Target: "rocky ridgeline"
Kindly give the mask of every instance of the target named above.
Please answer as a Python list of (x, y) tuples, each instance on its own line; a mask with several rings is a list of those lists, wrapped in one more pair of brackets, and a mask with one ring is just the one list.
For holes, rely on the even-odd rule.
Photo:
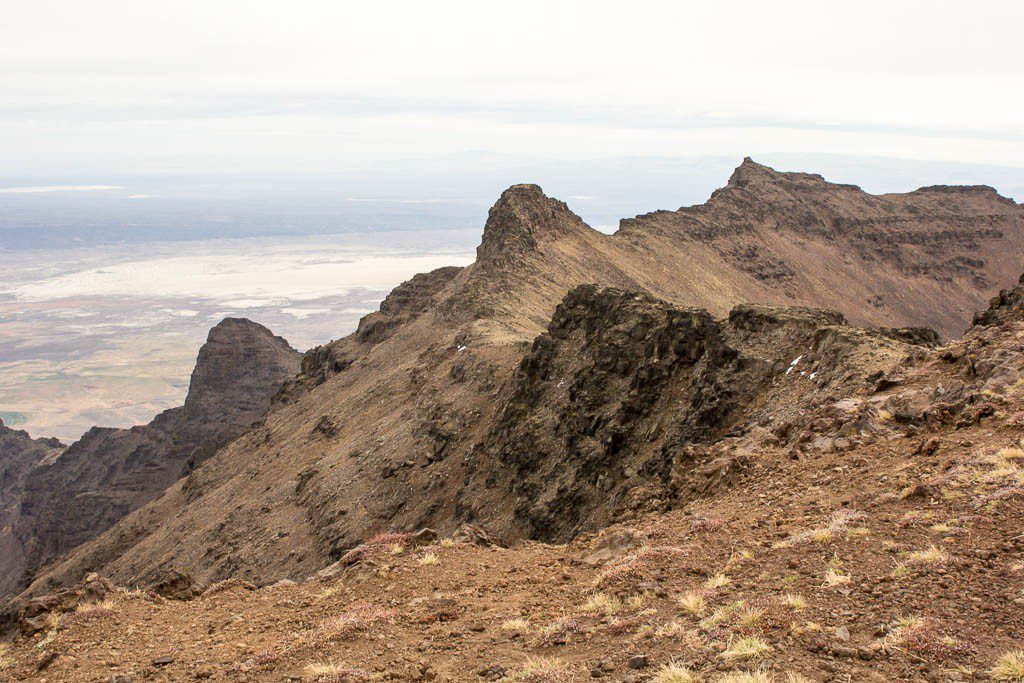
[(793, 432), (818, 403), (861, 390), (870, 374), (885, 372), (919, 347), (878, 332), (850, 327), (839, 313), (812, 309), (740, 306), (722, 321), (699, 309), (681, 309), (639, 293), (584, 285), (571, 291), (556, 311), (547, 333), (537, 338), (499, 401), (503, 407), (483, 442), (471, 451), (471, 478), (458, 497), (465, 502), (465, 517), (505, 535), (564, 542), (582, 531), (594, 531), (625, 515), (644, 509), (667, 509), (708, 491), (702, 477), (713, 479), (743, 452), (745, 437), (775, 438), (767, 429), (786, 423), (785, 432)]
[[(184, 406), (164, 411), (148, 424), (127, 429), (94, 427), (56, 458), (40, 458), (23, 473), (20, 495), (10, 501), (9, 523), (0, 537), (12, 550), (0, 557), (0, 575), (5, 577), (7, 591), (22, 588), (41, 565), (102, 533), (125, 515), (159, 496), (167, 487), (203, 462), (225, 443), (244, 432), (265, 415), (272, 395), (298, 371), (300, 353), (262, 326), (247, 320), (227, 318), (212, 329), (200, 350)], [(6, 458), (16, 459), (6, 440), (0, 444), (0, 451)]]

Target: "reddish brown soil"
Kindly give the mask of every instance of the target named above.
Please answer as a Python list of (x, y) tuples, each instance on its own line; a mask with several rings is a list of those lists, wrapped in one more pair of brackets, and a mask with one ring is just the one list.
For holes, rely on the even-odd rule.
[[(1024, 454), (1016, 450), (1024, 421), (1024, 388), (1017, 382), (994, 391), (992, 359), (1001, 358), (1005, 367), (1021, 359), (1024, 323), (1016, 317), (975, 331), (965, 340), (905, 364), (885, 389), (865, 388), (851, 396), (891, 408), (920, 392), (974, 375), (978, 401), (950, 421), (938, 418), (934, 401), (917, 414), (924, 420), (915, 426), (885, 409), (878, 437), (848, 448), (805, 440), (798, 446), (761, 444), (726, 486), (676, 511), (643, 514), (562, 546), (527, 542), (510, 549), (438, 541), (413, 547), (404, 536), (389, 537), (352, 555), (359, 560), (332, 576), (259, 589), (231, 580), (190, 601), (167, 600), (144, 593), (114, 593), (111, 605), (91, 613), (67, 612), (46, 632), (16, 640), (6, 649), (4, 674), (10, 681), (312, 681), (306, 666), (329, 661), (364, 672), (367, 680), (493, 680), (512, 675), (531, 657), (557, 657), (563, 671), (518, 680), (646, 680), (669, 661), (683, 662), (708, 681), (722, 680), (730, 671), (763, 670), (783, 681), (785, 672), (801, 673), (811, 681), (984, 680), (999, 655), (1021, 645), (1024, 628)], [(752, 661), (729, 659), (728, 648), (744, 636), (758, 637), (771, 649)], [(589, 613), (584, 605), (597, 593), (619, 596), (625, 603), (615, 615)], [(679, 599), (697, 590), (705, 603), (696, 615), (685, 610)], [(830, 568), (849, 582), (828, 586), (826, 576)], [(709, 577), (728, 576), (728, 583), (711, 589)], [(518, 618), (528, 622), (522, 633), (508, 629)], [(801, 596), (806, 604), (794, 606), (786, 596)], [(900, 631), (900, 620), (919, 619)], [(933, 548), (933, 557), (913, 554)]]

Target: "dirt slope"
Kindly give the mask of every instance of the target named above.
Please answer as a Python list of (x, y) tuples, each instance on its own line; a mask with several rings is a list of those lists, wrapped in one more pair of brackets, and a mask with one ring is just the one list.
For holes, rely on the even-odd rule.
[[(758, 425), (729, 433), (709, 446), (713, 460), (674, 460), (669, 508), (627, 510), (617, 524), (558, 546), (526, 541), (510, 549), (490, 546), (471, 528), (439, 540), (428, 533), (382, 535), (365, 543), (318, 577), (259, 588), (235, 579), (210, 586), (201, 597), (182, 602), (142, 591), (118, 591), (95, 577), (80, 589), (38, 606), (64, 604), (35, 636), (15, 639), (0, 662), (11, 681), (301, 681), (309, 683), (386, 680), (566, 683), (584, 680), (737, 683), (768, 681), (1020, 681), (1024, 622), (1024, 455), (1020, 435), (1024, 420), (1024, 292), (1024, 286), (1002, 293), (963, 339), (934, 350), (842, 325), (836, 314), (742, 306), (726, 322), (640, 296), (590, 288), (573, 292), (517, 373), (516, 395), (526, 399), (530, 387), (569, 358), (568, 348), (601, 368), (625, 407), (621, 383), (648, 377), (670, 401), (686, 395), (697, 374), (729, 374), (781, 350), (794, 339), (809, 340), (811, 349), (768, 375), (750, 403), (739, 409)], [(608, 412), (608, 398), (576, 374), (572, 385), (609, 424), (622, 425), (627, 411)], [(518, 400), (507, 411), (547, 413)], [(593, 326), (595, 307), (617, 323)], [(670, 364), (663, 372), (650, 368), (654, 356)], [(658, 347), (663, 338), (682, 340), (675, 348)]]
[[(355, 334), (309, 353), (303, 361), (304, 378), (280, 393), (280, 407), (259, 427), (242, 436), (155, 500), (41, 574), (29, 594), (76, 582), (93, 569), (122, 582), (147, 583), (170, 569), (186, 571), (201, 583), (239, 576), (264, 584), (282, 578), (301, 579), (333, 561), (377, 531), (433, 526), (447, 533), (467, 519), (487, 519), (496, 538), (561, 538), (607, 522), (602, 507), (584, 500), (573, 508), (577, 518), (556, 524), (514, 502), (508, 483), (523, 497), (545, 496), (552, 500), (595, 495), (608, 485), (617, 505), (627, 504), (629, 472), (638, 471), (646, 485), (666, 486), (665, 463), (685, 462), (685, 452), (701, 453), (736, 427), (752, 430), (761, 402), (780, 402), (788, 396), (728, 397), (764, 375), (724, 361), (733, 348), (742, 362), (773, 368), (805, 343), (825, 359), (832, 316), (790, 327), (807, 330), (770, 346), (742, 328), (743, 316), (706, 325), (722, 328), (712, 352), (698, 362), (698, 375), (679, 357), (663, 378), (645, 350), (623, 377), (609, 375), (628, 391), (635, 370), (659, 389), (662, 381), (686, 403), (722, 384), (722, 411), (708, 424), (686, 425), (667, 404), (645, 403), (637, 416), (604, 395), (580, 409), (598, 421), (611, 420), (613, 447), (602, 454), (589, 434), (549, 433), (570, 405), (546, 391), (530, 425), (500, 435), (512, 404), (521, 403), (530, 378), (514, 374), (536, 336), (545, 334), (555, 309), (572, 288), (590, 283), (649, 294), (671, 308), (700, 307), (721, 318), (737, 303), (790, 304), (835, 308), (853, 323), (893, 326), (932, 325), (948, 336), (962, 330), (981, 301), (1020, 269), (1024, 249), (1022, 208), (987, 188), (930, 188), (903, 195), (874, 196), (806, 174), (779, 173), (747, 160), (706, 204), (627, 220), (614, 236), (601, 235), (534, 185), (509, 188), (490, 211), (474, 265), (421, 275), (395, 290), (380, 312), (368, 317)], [(558, 437), (582, 463), (579, 472), (567, 474), (567, 494), (517, 478), (514, 472), (533, 467), (528, 457), (509, 451), (511, 439), (559, 457)], [(880, 372), (900, 342), (884, 335), (851, 332), (839, 335), (850, 348), (870, 348)], [(654, 440), (626, 454), (631, 462), (599, 482), (600, 468), (617, 455), (615, 440), (635, 443), (637, 435)], [(587, 366), (604, 367), (584, 354), (572, 372), (581, 377)], [(513, 470), (494, 469), (486, 454), (510, 460)], [(553, 355), (574, 360), (576, 351), (568, 346)], [(657, 451), (662, 468), (643, 469)], [(789, 329), (781, 317), (763, 330)]]
[(148, 424), (129, 429), (93, 428), (58, 457), (36, 462), (24, 472), (19, 493), (10, 503), (11, 515), (0, 534), (0, 542), (7, 544), (11, 551), (0, 556), (0, 576), (4, 576), (6, 591), (22, 589), (38, 568), (55, 557), (97, 536), (125, 515), (158, 497), (166, 488), (215, 452), (219, 447), (245, 431), (267, 412), (272, 395), (298, 372), (300, 354), (261, 325), (247, 320), (230, 318), (213, 327), (200, 350), (184, 406), (163, 412)]

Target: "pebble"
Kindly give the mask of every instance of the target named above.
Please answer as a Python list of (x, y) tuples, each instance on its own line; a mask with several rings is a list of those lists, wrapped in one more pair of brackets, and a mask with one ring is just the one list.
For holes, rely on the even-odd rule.
[(634, 670), (646, 668), (649, 664), (649, 659), (647, 655), (635, 655), (630, 657), (627, 663), (628, 667), (629, 668)]

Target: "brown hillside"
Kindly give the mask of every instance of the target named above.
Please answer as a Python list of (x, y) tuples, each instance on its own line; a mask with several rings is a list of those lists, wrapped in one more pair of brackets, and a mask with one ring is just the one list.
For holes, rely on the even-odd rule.
[[(169, 600), (154, 592), (119, 590), (92, 576), (79, 588), (30, 603), (25, 626), (36, 635), (16, 638), (0, 659), (0, 672), (13, 681), (300, 681), (307, 683), (398, 680), (569, 683), (588, 680), (729, 683), (824, 681), (1020, 681), (1024, 659), (1024, 451), (1019, 440), (1024, 416), (1023, 286), (1001, 294), (962, 340), (933, 350), (842, 324), (838, 315), (799, 309), (740, 307), (725, 321), (639, 295), (588, 287), (573, 291), (516, 373), (501, 414), (483, 447), (545, 437), (540, 453), (560, 434), (541, 422), (561, 405), (580, 446), (557, 472), (507, 463), (530, 483), (525, 521), (551, 493), (583, 484), (581, 475), (602, 449), (587, 439), (590, 424), (638, 443), (658, 434), (651, 416), (676, 414), (685, 427), (687, 411), (662, 410), (661, 400), (708, 407), (693, 394), (703, 375), (725, 391), (746, 379), (760, 383), (731, 410), (714, 411), (710, 427), (732, 425), (724, 437), (702, 446), (700, 431), (677, 430), (694, 457), (674, 459), (659, 504), (645, 494), (610, 527), (557, 546), (528, 541), (507, 549), (490, 545), (475, 527), (441, 538), (430, 532), (377, 535), (316, 577), (259, 588), (236, 578), (212, 585), (191, 601)], [(564, 376), (563, 391), (535, 388)], [(650, 415), (634, 409), (643, 403), (660, 407)], [(747, 416), (745, 429), (736, 427), (735, 413)], [(786, 361), (804, 343), (806, 353)]]
[[(740, 309), (723, 322), (679, 307), (700, 307), (719, 317), (741, 302), (835, 308), (853, 323), (901, 327), (931, 324), (947, 336), (960, 332), (984, 298), (1021, 269), (1024, 221), (1021, 207), (986, 188), (929, 188), (903, 195), (874, 196), (806, 174), (779, 173), (746, 160), (705, 205), (631, 219), (612, 237), (593, 231), (562, 204), (529, 185), (513, 186), (492, 207), (474, 265), (419, 276), (399, 288), (353, 335), (306, 354), (303, 378), (279, 395), (280, 408), (155, 500), (42, 572), (27, 594), (74, 583), (94, 569), (120, 582), (147, 583), (174, 568), (203, 583), (236, 576), (265, 584), (283, 578), (301, 579), (329, 564), (376, 532), (433, 526), (446, 533), (467, 520), (485, 521), (491, 534), (507, 541), (525, 536), (558, 539), (607, 523), (614, 513), (679, 505), (667, 497), (687, 488), (687, 465), (732, 457), (729, 438), (772, 428), (772, 421), (823, 398), (773, 384), (798, 354), (826, 367), (851, 361), (850, 377), (826, 373), (813, 379), (824, 397), (837, 396), (916, 350), (905, 339), (928, 340), (927, 334), (870, 333), (843, 326), (837, 314)], [(573, 292), (550, 327), (553, 313), (572, 288), (590, 283), (646, 293), (665, 302), (615, 308), (592, 288)], [(628, 327), (634, 314), (647, 321), (628, 352), (618, 348), (619, 340), (586, 330), (616, 310)], [(570, 519), (546, 519), (545, 501), (569, 505)], [(692, 327), (693, 343), (665, 352), (667, 340)], [(598, 371), (624, 396), (587, 382)], [(579, 392), (556, 391), (558, 372)], [(707, 412), (700, 419), (680, 414), (681, 405)]]

